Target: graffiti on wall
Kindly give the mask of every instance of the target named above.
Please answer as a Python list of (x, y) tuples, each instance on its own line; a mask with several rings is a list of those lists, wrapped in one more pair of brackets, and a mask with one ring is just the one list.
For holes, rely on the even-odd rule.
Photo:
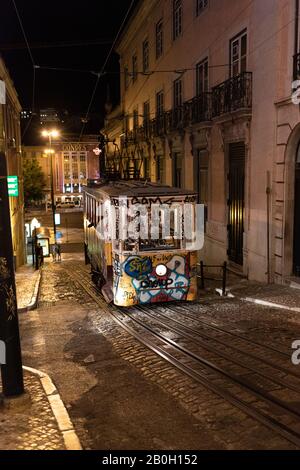
[[(114, 278), (115, 298), (119, 305), (126, 305), (154, 303), (170, 301), (194, 300), (196, 290), (194, 286), (191, 290), (191, 277), (192, 269), (191, 265), (190, 254), (179, 255), (167, 254), (156, 254), (152, 256), (144, 257), (134, 255), (130, 256), (123, 261), (114, 272)], [(157, 272), (157, 266), (163, 266), (163, 275)]]

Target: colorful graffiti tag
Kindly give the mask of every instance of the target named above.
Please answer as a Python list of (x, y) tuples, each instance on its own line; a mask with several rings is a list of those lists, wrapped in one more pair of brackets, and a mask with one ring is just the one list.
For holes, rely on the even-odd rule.
[(171, 255), (166, 260), (165, 265), (167, 269), (165, 276), (158, 276), (156, 272), (156, 268), (161, 261), (161, 257), (145, 258), (137, 256), (133, 256), (126, 260), (124, 264), (124, 271), (131, 279), (131, 283), (135, 290), (137, 302), (142, 304), (155, 303), (163, 301), (186, 300), (190, 285), (188, 256)]
[(136, 256), (134, 256), (129, 258), (126, 262), (124, 270), (126, 274), (135, 279), (137, 279), (141, 278), (141, 277), (151, 273), (152, 269), (152, 262), (150, 258), (144, 258)]

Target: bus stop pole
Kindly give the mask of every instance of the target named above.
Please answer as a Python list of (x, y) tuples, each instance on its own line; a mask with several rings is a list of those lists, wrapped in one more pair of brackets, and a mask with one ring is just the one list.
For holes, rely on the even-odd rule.
[(17, 308), (16, 291), (14, 269), (12, 238), (9, 203), (7, 176), (7, 166), (4, 152), (0, 151), (0, 255), (0, 339), (4, 346), (5, 353), (4, 362), (1, 366), (2, 390), (5, 397), (11, 397), (18, 396), (24, 393), (24, 387), (20, 341)]

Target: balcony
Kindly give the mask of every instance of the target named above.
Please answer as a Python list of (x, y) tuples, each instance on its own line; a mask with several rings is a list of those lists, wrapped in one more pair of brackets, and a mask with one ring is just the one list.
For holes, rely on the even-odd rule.
[(212, 89), (212, 117), (214, 118), (226, 114), (246, 109), (250, 110), (252, 107), (252, 72), (244, 72), (241, 74), (229, 79)]
[(294, 54), (293, 61), (293, 80), (295, 81), (300, 79), (300, 53), (299, 53), (295, 55)]
[(185, 103), (186, 110), (185, 114), (186, 118), (186, 122), (190, 125), (191, 124), (197, 124), (202, 122), (206, 122), (211, 120), (211, 93), (207, 92), (203, 93), (189, 101)]

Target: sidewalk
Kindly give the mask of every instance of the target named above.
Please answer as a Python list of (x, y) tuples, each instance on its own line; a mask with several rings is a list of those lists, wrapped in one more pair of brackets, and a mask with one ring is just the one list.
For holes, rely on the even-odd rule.
[(0, 407), (0, 450), (66, 450), (63, 436), (59, 429), (48, 400), (39, 378), (26, 371), (24, 377), (25, 381), (26, 396), (14, 401), (5, 401), (4, 406)]
[[(227, 282), (226, 286), (227, 294), (241, 300), (283, 310), (289, 310), (295, 313), (300, 313), (300, 288), (294, 288), (287, 285), (271, 284), (269, 285), (247, 280), (229, 272), (227, 275)], [(221, 296), (222, 286), (221, 280), (217, 281), (205, 281), (205, 290), (200, 290), (201, 299), (212, 299)]]
[(17, 296), (18, 312), (23, 313), (36, 308), (37, 302), (42, 273), (41, 270), (35, 270), (35, 268), (30, 265), (24, 265), (18, 269), (15, 275)]
[[(67, 412), (58, 392), (50, 377), (39, 371), (24, 367), (24, 378), (25, 394), (16, 399), (6, 399), (2, 400), (0, 395), (0, 450), (81, 450), (81, 446)], [(16, 274), (16, 281), (18, 312), (23, 313), (33, 310), (37, 307), (38, 298), (42, 274), (42, 270), (36, 271), (30, 264), (19, 268)], [(1, 375), (0, 375), (0, 394), (2, 390)]]

